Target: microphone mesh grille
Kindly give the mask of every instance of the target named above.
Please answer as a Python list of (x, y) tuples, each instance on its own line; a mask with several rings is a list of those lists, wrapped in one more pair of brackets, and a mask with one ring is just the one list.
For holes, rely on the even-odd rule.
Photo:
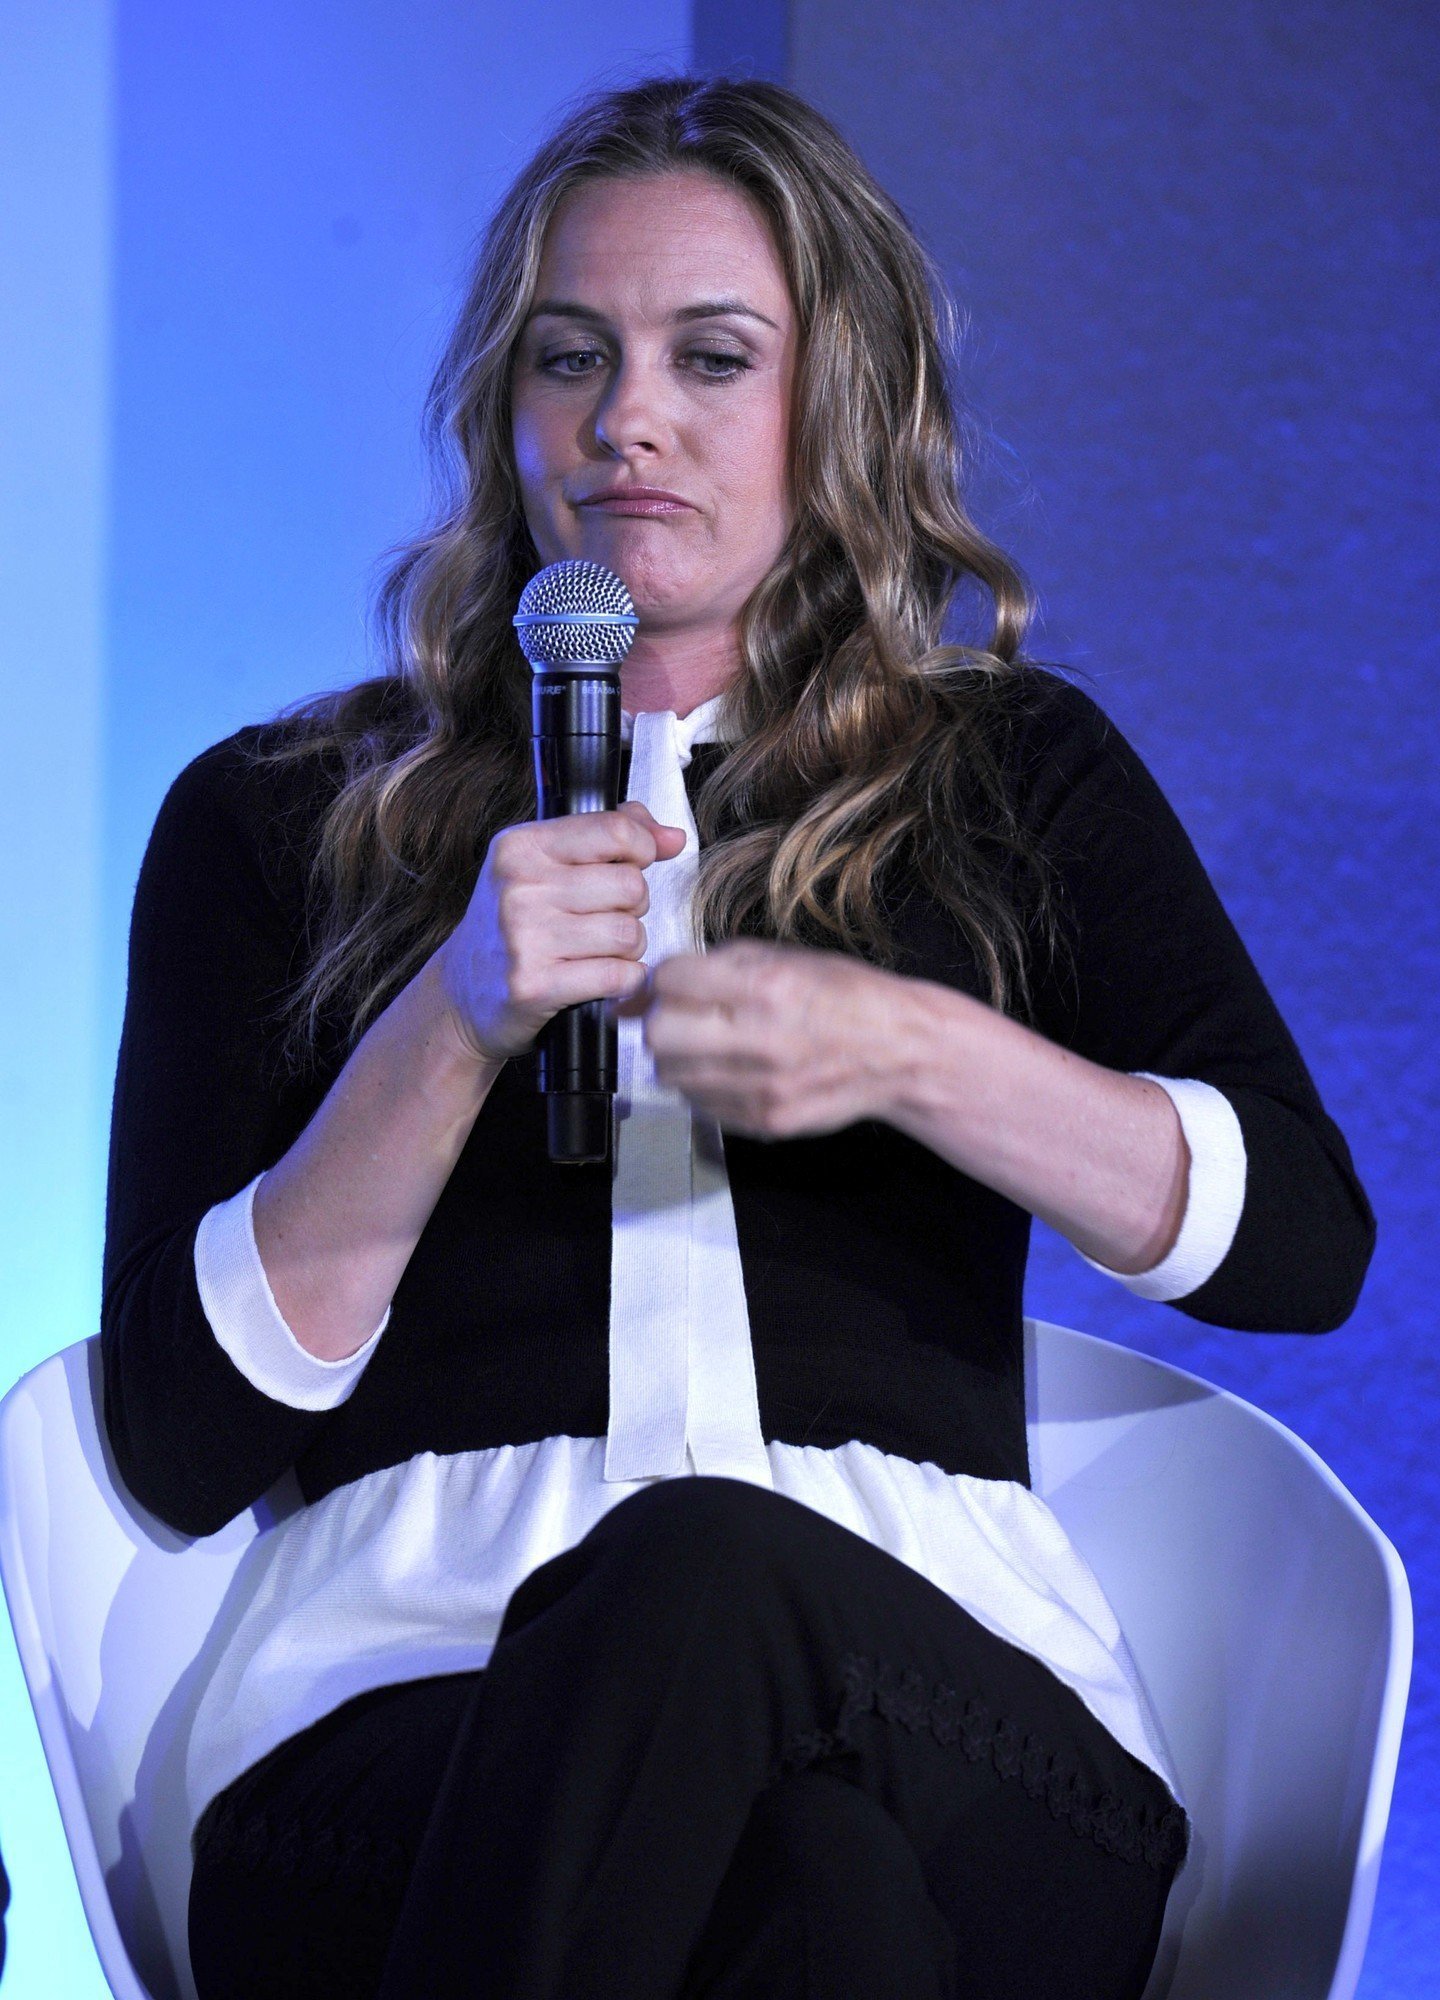
[(521, 595), (514, 623), (521, 647), (532, 667), (580, 662), (617, 666), (627, 655), (638, 625), (631, 596), (622, 580), (605, 566), (586, 560), (565, 560), (548, 565), (532, 578)]

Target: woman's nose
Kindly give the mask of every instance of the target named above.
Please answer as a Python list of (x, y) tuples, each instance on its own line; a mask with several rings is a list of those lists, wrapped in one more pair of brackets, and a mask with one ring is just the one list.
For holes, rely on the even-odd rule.
[(616, 367), (595, 410), (596, 440), (619, 455), (636, 450), (663, 451), (669, 430), (665, 407), (665, 386), (657, 369), (630, 360)]

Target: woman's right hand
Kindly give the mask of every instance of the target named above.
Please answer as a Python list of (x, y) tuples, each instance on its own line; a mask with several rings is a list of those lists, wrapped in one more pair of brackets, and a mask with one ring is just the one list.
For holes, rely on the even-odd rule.
[(462, 1040), (481, 1061), (499, 1062), (529, 1050), (543, 1025), (564, 1007), (589, 999), (630, 997), (644, 986), (645, 914), (650, 898), (643, 871), (654, 861), (675, 858), (685, 845), (684, 829), (661, 824), (638, 799), (612, 810), (523, 823), (501, 829), (492, 840), (465, 915), (435, 957)]

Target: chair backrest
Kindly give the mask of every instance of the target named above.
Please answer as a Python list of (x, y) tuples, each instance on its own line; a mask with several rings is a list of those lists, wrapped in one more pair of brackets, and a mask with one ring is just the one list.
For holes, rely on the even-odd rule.
[[(1162, 1720), (1196, 1827), (1196, 1850), (1173, 1896), (1148, 2000), (1352, 2000), (1368, 1930), (1410, 1669), (1409, 1592), (1395, 1551), (1309, 1448), (1258, 1410), (1182, 1371), (1068, 1329), (1026, 1321), (1032, 1476), (1109, 1594)], [(243, 1558), (282, 1495), (200, 1542), (185, 1542), (137, 1507), (119, 1485), (100, 1422), (99, 1342), (89, 1340), (53, 1357), (20, 1381), (0, 1405), (0, 1572), (89, 1922), (116, 2000), (194, 2000), (184, 1933), (189, 1876), (182, 1761), (207, 1659), (249, 1595)]]
[(1180, 1369), (1066, 1328), (1026, 1322), (1032, 1480), (1093, 1568), (1115, 1611), (1162, 1722), (1195, 1829), (1195, 1850), (1173, 1893), (1148, 2000), (1352, 2000), (1368, 1934), (1410, 1676), (1412, 1629), (1409, 1589), (1396, 1551), (1312, 1449), (1258, 1409)]
[(105, 1975), (118, 2000), (195, 2000), (185, 1938), (190, 1869), (183, 1776), (185, 1744), (200, 1691), (197, 1659), (216, 1625), (228, 1622), (237, 1570), (267, 1511), (247, 1512), (216, 1536), (190, 1543), (134, 1504), (118, 1481), (102, 1426), (98, 1339), (55, 1354), (21, 1380), (0, 1405), (0, 1573), (85, 1910)]

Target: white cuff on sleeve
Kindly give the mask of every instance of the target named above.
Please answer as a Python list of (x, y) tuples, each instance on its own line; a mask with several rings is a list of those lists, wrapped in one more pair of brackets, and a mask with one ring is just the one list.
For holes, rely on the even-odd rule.
[(1130, 1274), (1117, 1272), (1080, 1252), (1084, 1261), (1141, 1297), (1161, 1301), (1175, 1301), (1195, 1291), (1214, 1273), (1231, 1246), (1243, 1207), (1248, 1159), (1238, 1118), (1228, 1098), (1216, 1087), (1194, 1079), (1175, 1079), (1139, 1072), (1131, 1073), (1158, 1084), (1168, 1093), (1179, 1115), (1190, 1157), (1187, 1205), (1177, 1239), (1165, 1259), (1147, 1271)]
[(352, 1356), (326, 1362), (302, 1348), (277, 1307), (256, 1243), (253, 1224), (253, 1200), (260, 1175), (245, 1190), (211, 1208), (203, 1217), (196, 1235), (194, 1258), (201, 1304), (218, 1342), (246, 1379), (270, 1398), (298, 1409), (324, 1411), (340, 1405), (353, 1390), (391, 1316), (389, 1307), (376, 1330)]

